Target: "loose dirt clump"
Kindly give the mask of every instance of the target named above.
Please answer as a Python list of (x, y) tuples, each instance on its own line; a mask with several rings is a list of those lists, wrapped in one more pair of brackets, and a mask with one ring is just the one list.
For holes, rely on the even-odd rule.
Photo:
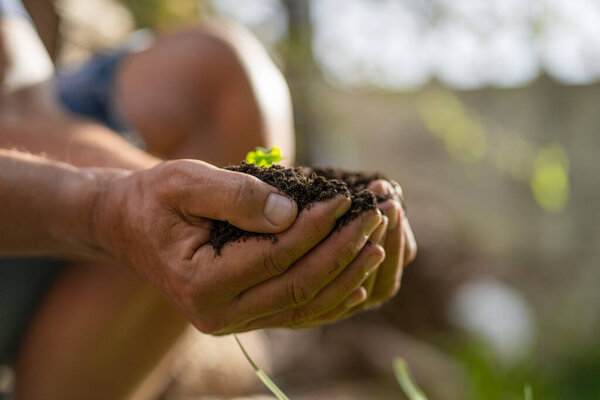
[[(366, 189), (369, 183), (377, 179), (387, 179), (382, 175), (375, 173), (350, 172), (327, 168), (286, 168), (277, 164), (267, 168), (243, 162), (239, 165), (226, 167), (227, 170), (250, 174), (282, 191), (296, 201), (299, 214), (303, 209), (308, 209), (316, 202), (332, 198), (339, 194), (350, 197), (352, 201), (351, 208), (337, 222), (335, 229), (339, 229), (364, 211), (377, 209), (378, 203), (384, 201), (390, 197), (376, 195), (372, 192)], [(271, 234), (263, 234), (245, 231), (234, 226), (225, 221), (214, 221), (210, 236), (210, 242), (218, 256), (223, 247), (228, 243), (255, 237), (276, 241), (276, 236)]]

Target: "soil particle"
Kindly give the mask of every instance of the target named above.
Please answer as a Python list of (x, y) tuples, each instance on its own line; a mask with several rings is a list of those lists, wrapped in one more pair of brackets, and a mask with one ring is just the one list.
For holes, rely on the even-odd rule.
[[(335, 229), (339, 229), (356, 217), (363, 211), (377, 209), (377, 204), (389, 198), (385, 196), (377, 196), (372, 192), (366, 189), (370, 182), (377, 179), (385, 179), (385, 177), (377, 173), (351, 172), (328, 168), (288, 168), (278, 165), (274, 165), (269, 168), (260, 167), (243, 161), (240, 165), (226, 167), (227, 170), (250, 174), (282, 191), (296, 201), (299, 213), (316, 202), (332, 198), (339, 194), (350, 197), (352, 201), (351, 208), (337, 222)], [(276, 240), (276, 236), (271, 234), (261, 234), (242, 230), (224, 221), (214, 221), (210, 234), (210, 242), (218, 256), (223, 247), (228, 243), (251, 238)]]

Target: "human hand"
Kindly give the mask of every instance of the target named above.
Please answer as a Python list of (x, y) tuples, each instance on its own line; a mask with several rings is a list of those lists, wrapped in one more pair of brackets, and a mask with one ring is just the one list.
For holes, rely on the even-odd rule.
[[(379, 211), (365, 212), (338, 231), (330, 233), (336, 221), (351, 206), (348, 198), (340, 197), (317, 203), (297, 216), (297, 206), (275, 188), (249, 175), (219, 169), (199, 161), (182, 160), (163, 163), (154, 168), (138, 172), (118, 173), (108, 179), (96, 206), (94, 230), (99, 244), (119, 262), (130, 265), (156, 287), (203, 333), (222, 334), (271, 327), (298, 327), (340, 308), (347, 311), (366, 299), (363, 285), (368, 272), (375, 270), (384, 257), (383, 247), (366, 241), (383, 219)], [(251, 239), (226, 246), (218, 257), (209, 243), (211, 220), (226, 220), (243, 230), (276, 234), (277, 241)]]
[(377, 180), (369, 184), (368, 189), (379, 195), (386, 195), (392, 198), (383, 202), (379, 206), (385, 216), (383, 223), (387, 222), (387, 226), (380, 226), (369, 239), (383, 246), (386, 252), (386, 258), (375, 273), (364, 283), (368, 299), (361, 306), (361, 308), (379, 305), (396, 295), (400, 287), (400, 282), (403, 270), (416, 257), (417, 245), (407, 217), (400, 186), (395, 181)]
[(384, 215), (380, 224), (369, 237), (368, 241), (383, 247), (385, 254), (385, 258), (363, 283), (360, 289), (363, 293), (363, 300), (350, 310), (339, 307), (298, 327), (311, 327), (348, 317), (362, 310), (379, 306), (396, 295), (399, 290), (403, 269), (416, 258), (417, 247), (413, 232), (407, 219), (403, 203), (402, 190), (396, 182), (379, 179), (370, 183), (367, 188), (377, 194), (391, 197), (378, 205)]

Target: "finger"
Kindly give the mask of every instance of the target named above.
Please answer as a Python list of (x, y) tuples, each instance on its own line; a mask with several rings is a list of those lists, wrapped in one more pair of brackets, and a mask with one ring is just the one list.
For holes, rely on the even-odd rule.
[(385, 234), (385, 233), (387, 229), (389, 218), (383, 214), (382, 221), (380, 224), (370, 236), (367, 240), (374, 243), (379, 243)]
[(394, 180), (388, 180), (391, 185), (393, 189), (393, 193), (392, 193), (396, 200), (400, 202), (401, 205), (403, 210), (406, 211), (406, 204), (405, 204), (403, 191), (400, 185)]
[[(400, 207), (399, 203), (393, 200), (387, 200), (379, 205), (382, 212), (384, 212), (385, 216), (389, 216), (389, 220), (394, 222), (389, 222), (386, 229), (394, 229), (397, 227)], [(364, 286), (367, 291), (368, 296), (370, 299), (378, 275), (378, 271), (377, 271), (366, 281)], [(381, 243), (378, 243), (385, 247), (385, 239), (387, 235), (381, 237)], [(392, 252), (389, 253), (391, 258), (393, 256)]]
[[(367, 294), (367, 299), (371, 296), (372, 291), (373, 293), (373, 288), (377, 279), (377, 274), (379, 271), (378, 269), (372, 272), (362, 286), (365, 290)], [(376, 243), (382, 247), (385, 245), (385, 241), (387, 230), (387, 224), (383, 233), (379, 239)], [(384, 219), (386, 218), (384, 214)]]
[(197, 251), (192, 260), (192, 265), (204, 265), (209, 266), (198, 271), (204, 275), (197, 279), (215, 278), (215, 282), (229, 282), (233, 297), (250, 288), (268, 279), (279, 275), (286, 271), (290, 266), (329, 235), (338, 220), (350, 207), (351, 203), (350, 199), (340, 195), (328, 200), (317, 202), (308, 210), (302, 210), (295, 223), (286, 231), (276, 236), (276, 241), (268, 240), (249, 240), (241, 242), (235, 242), (225, 246), (221, 251), (221, 255), (217, 257), (209, 243), (205, 245)]
[[(405, 238), (403, 224), (399, 223), (395, 228), (387, 231), (384, 248), (386, 252), (386, 257), (378, 270), (377, 279), (375, 283), (368, 304), (374, 304), (385, 301), (397, 293), (400, 283), (404, 258), (404, 244)], [(397, 217), (401, 220), (401, 214)], [(402, 210), (398, 210), (399, 215)]]
[[(373, 242), (379, 245), (384, 246), (387, 231), (388, 223), (388, 219), (384, 214), (383, 221), (369, 239), (369, 241)], [(362, 286), (365, 290), (367, 294), (367, 298), (370, 297), (372, 290), (378, 274), (378, 270), (375, 270), (367, 279)], [(380, 231), (381, 229), (381, 233), (378, 237), (374, 237), (376, 232)]]
[(416, 258), (417, 252), (417, 244), (412, 229), (408, 220), (403, 213), (402, 223), (404, 231), (405, 236), (405, 240), (406, 246), (404, 260), (404, 266), (408, 265)]
[[(399, 208), (401, 207), (399, 199), (391, 183), (385, 180), (378, 179), (374, 181), (369, 184), (367, 188), (375, 193), (379, 195), (386, 196), (390, 196), (390, 199), (383, 202), (379, 204), (379, 207), (389, 219), (389, 229), (393, 229), (398, 222), (397, 217), (398, 214), (395, 212), (394, 208)], [(396, 204), (392, 204), (393, 201)]]
[(253, 232), (268, 233), (276, 233), (286, 230), (294, 221), (298, 213), (297, 204), (291, 198), (272, 186), (248, 174), (221, 169), (200, 161), (190, 160), (161, 163), (165, 176), (159, 175), (159, 179), (167, 179), (172, 181), (173, 196), (179, 196), (175, 199), (175, 204), (184, 215), (226, 221), (241, 229)]
[[(368, 189), (378, 194), (392, 196), (395, 201), (399, 204), (403, 211), (402, 216), (402, 223), (404, 223), (406, 248), (405, 252), (404, 261), (405, 266), (412, 262), (416, 256), (417, 252), (417, 244), (412, 230), (408, 221), (403, 203), (403, 193), (399, 184), (392, 180), (388, 181), (384, 180), (376, 180), (369, 184)], [(389, 229), (393, 229), (398, 221), (394, 216), (396, 213), (387, 205), (388, 201), (380, 203), (380, 208), (389, 219), (390, 217)]]
[(399, 221), (399, 215), (398, 211), (402, 208), (401, 207), (400, 203), (395, 200), (387, 200), (379, 204), (380, 209), (388, 218), (388, 229), (394, 229), (398, 225)]
[(314, 319), (333, 310), (338, 306), (345, 307), (346, 311), (352, 308), (362, 300), (352, 295), (361, 285), (371, 272), (375, 271), (386, 255), (381, 246), (374, 244), (367, 244), (357, 257), (341, 272), (337, 278), (323, 289), (310, 301), (302, 305), (271, 315), (253, 320), (243, 328), (249, 330), (272, 327), (292, 327), (309, 323)]
[[(363, 213), (346, 225), (340, 230), (335, 232), (303, 257), (286, 272), (274, 278), (268, 280), (240, 294), (232, 307), (238, 320), (269, 315), (310, 302), (320, 291), (337, 277), (357, 256), (366, 244), (367, 239), (379, 224), (382, 218), (379, 211), (372, 210)], [(369, 248), (376, 246), (370, 244)]]
[(377, 194), (384, 196), (392, 196), (394, 191), (392, 184), (386, 180), (381, 179), (377, 179), (369, 183), (367, 189)]
[(306, 323), (293, 326), (290, 328), (297, 329), (313, 328), (325, 324), (338, 321), (353, 315), (360, 309), (360, 305), (364, 303), (367, 299), (367, 292), (363, 285), (350, 294), (344, 301), (339, 304), (332, 310)]

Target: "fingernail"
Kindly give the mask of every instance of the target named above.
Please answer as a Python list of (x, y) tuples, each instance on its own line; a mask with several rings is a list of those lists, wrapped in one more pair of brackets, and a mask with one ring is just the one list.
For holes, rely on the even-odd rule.
[(377, 268), (380, 262), (381, 262), (381, 258), (379, 256), (371, 255), (366, 261), (364, 266), (364, 270), (367, 275), (371, 275)]
[(378, 226), (369, 237), (369, 241), (380, 244), (379, 243), (385, 238), (386, 228), (387, 230), (388, 218), (384, 215), (383, 214), (381, 223)]
[(351, 201), (348, 197), (343, 197), (340, 201), (340, 202), (335, 212), (334, 218), (337, 220), (338, 219), (344, 214), (348, 211), (351, 205)]
[(264, 213), (267, 219), (273, 224), (278, 226), (284, 224), (288, 221), (292, 214), (294, 210), (294, 206), (292, 201), (290, 198), (275, 193), (271, 193), (268, 198), (264, 209)]
[(363, 235), (367, 237), (371, 236), (370, 235), (375, 229), (379, 224), (381, 222), (381, 218), (380, 213), (376, 213), (378, 214), (370, 214), (365, 221), (363, 227)]
[(392, 186), (389, 182), (385, 181), (383, 185), (384, 193), (389, 196), (392, 196), (393, 191), (393, 187)]
[(346, 301), (345, 303), (345, 307), (347, 308), (351, 308), (361, 303), (366, 300), (367, 294), (366, 290), (365, 288), (361, 286), (360, 288), (354, 291)]

